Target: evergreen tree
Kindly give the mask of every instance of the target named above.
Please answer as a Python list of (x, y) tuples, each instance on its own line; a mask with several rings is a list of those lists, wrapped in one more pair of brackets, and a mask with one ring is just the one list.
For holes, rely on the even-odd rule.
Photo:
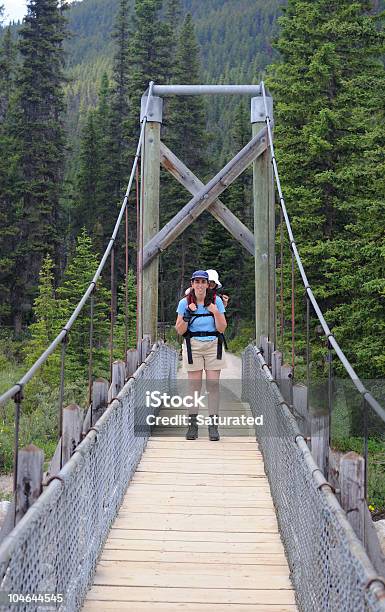
[(12, 92), (14, 87), (15, 67), (16, 61), (14, 44), (12, 38), (11, 28), (7, 26), (2, 42), (0, 52), (0, 124), (4, 123), (6, 118)]
[(169, 79), (171, 70), (170, 39), (172, 34), (170, 26), (161, 18), (162, 0), (135, 0), (135, 14), (133, 20), (133, 31), (129, 43), (129, 55), (130, 71), (128, 81), (128, 90), (130, 102), (130, 113), (128, 125), (132, 141), (131, 143), (132, 153), (139, 133), (139, 114), (141, 97), (151, 81), (158, 83), (167, 83)]
[(19, 157), (14, 136), (11, 129), (11, 121), (14, 111), (15, 50), (9, 26), (5, 31), (0, 50), (0, 224), (1, 228), (0, 239), (0, 317), (9, 322), (11, 313), (10, 302), (10, 292), (15, 278), (15, 245), (18, 238), (18, 233), (16, 225), (17, 203), (21, 193), (20, 188)]
[(126, 335), (126, 317), (127, 319), (127, 344), (128, 348), (136, 348), (136, 280), (133, 271), (129, 269), (127, 284), (127, 293), (128, 301), (126, 314), (125, 301), (126, 290), (125, 281), (120, 287), (118, 293), (117, 314), (114, 332), (114, 353), (116, 359), (124, 359), (124, 354)]
[(98, 107), (89, 111), (86, 123), (83, 129), (79, 155), (79, 169), (77, 179), (77, 203), (74, 216), (73, 228), (76, 235), (84, 226), (93, 239), (95, 248), (99, 251), (104, 251), (107, 237), (111, 232), (115, 219), (114, 209), (112, 205), (110, 189), (110, 161), (108, 156), (109, 86), (108, 75), (104, 74), (102, 80), (99, 96)]
[[(91, 239), (84, 228), (78, 236), (75, 252), (66, 269), (62, 283), (57, 289), (58, 305), (58, 311), (63, 324), (67, 321), (91, 282), (98, 265), (98, 255), (94, 252)], [(85, 306), (76, 321), (69, 335), (69, 341), (66, 353), (66, 371), (70, 380), (87, 380), (88, 372), (89, 350), (90, 314), (89, 306)], [(94, 371), (97, 376), (108, 376), (109, 361), (108, 356), (109, 321), (109, 304), (110, 294), (101, 280), (96, 287), (93, 330), (94, 346), (93, 359)]]
[[(165, 142), (185, 164), (204, 181), (207, 174), (206, 144), (208, 140), (206, 132), (205, 107), (204, 100), (199, 96), (180, 96), (170, 99), (166, 121)], [(168, 303), (160, 306), (167, 321), (174, 317), (175, 303), (183, 292), (184, 288), (189, 285), (189, 277), (193, 267), (199, 266), (198, 259), (199, 245), (207, 223), (207, 215), (204, 214), (190, 226), (162, 256), (161, 268), (162, 272), (161, 281), (169, 288)], [(190, 13), (184, 20), (179, 33), (175, 62), (174, 82), (196, 84), (201, 80), (200, 73), (199, 50), (195, 35), (194, 25)], [(182, 187), (175, 180), (163, 171), (161, 189), (161, 201), (168, 204), (161, 209), (161, 224), (166, 223), (183, 207), (190, 197)]]
[[(57, 303), (55, 299), (54, 286), (53, 260), (50, 256), (46, 256), (43, 261), (39, 276), (39, 285), (38, 294), (34, 301), (34, 306), (33, 311), (34, 317), (34, 321), (29, 327), (31, 338), (24, 350), (26, 365), (30, 368), (38, 358), (43, 353), (59, 332), (61, 327), (61, 322), (58, 318)], [(60, 353), (56, 350), (48, 359), (31, 382), (28, 395), (34, 396), (38, 389), (44, 387), (51, 388), (58, 384), (59, 378)]]
[(110, 143), (110, 176), (111, 198), (119, 200), (126, 185), (128, 173), (128, 140), (130, 135), (127, 129), (127, 124), (129, 117), (129, 106), (128, 83), (130, 66), (128, 45), (129, 37), (129, 9), (128, 0), (121, 0), (113, 34), (113, 39), (116, 47), (113, 66), (113, 77), (110, 100), (110, 126), (109, 131)]
[[(384, 35), (382, 20), (373, 15), (371, 1), (356, 2), (323, 0), (309, 1), (289, 0), (281, 25), (281, 33), (277, 45), (283, 61), (272, 68), (269, 82), (276, 104), (276, 138), (283, 185), (294, 231), (309, 279), (315, 290), (321, 306), (331, 324), (338, 325), (334, 330), (350, 359), (360, 367), (360, 372), (374, 373), (380, 344), (384, 337), (381, 275), (383, 239), (374, 220), (383, 210), (380, 190), (383, 181), (378, 163), (383, 157), (384, 143), (382, 126), (384, 122), (384, 70), (381, 58), (384, 52)], [(359, 350), (359, 337), (364, 336), (372, 354), (372, 360), (368, 359), (367, 352)], [(298, 286), (297, 311), (302, 311), (302, 289)], [(368, 340), (368, 329), (374, 330), (373, 347)], [(287, 265), (285, 286), (290, 288), (289, 269)], [(289, 293), (287, 289), (285, 302), (289, 304)], [(361, 234), (365, 226), (367, 234)]]
[(47, 252), (57, 255), (60, 238), (59, 200), (61, 187), (64, 153), (64, 139), (62, 116), (64, 108), (62, 87), (63, 83), (63, 41), (65, 37), (65, 21), (61, 10), (66, 6), (56, 0), (30, 0), (27, 5), (28, 13), (19, 32), (18, 48), (22, 63), (17, 76), (17, 106), (14, 122), (14, 134), (18, 144), (23, 185), (22, 202), (12, 204), (18, 207), (18, 224), (19, 238), (15, 253), (16, 263), (16, 274), (11, 290), (11, 298), (15, 329), (19, 331), (23, 319), (28, 321), (43, 256)]

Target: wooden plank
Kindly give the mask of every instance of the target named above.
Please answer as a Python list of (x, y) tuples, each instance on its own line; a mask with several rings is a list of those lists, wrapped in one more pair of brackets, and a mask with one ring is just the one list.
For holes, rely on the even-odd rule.
[[(243, 447), (248, 444), (258, 447), (258, 444), (255, 439), (250, 439), (246, 440), (242, 437), (238, 438), (235, 436), (231, 439), (219, 440), (221, 441), (215, 446), (219, 447), (229, 444), (237, 444)], [(158, 443), (164, 445), (170, 444), (174, 442), (181, 444), (182, 442), (186, 447), (186, 441), (179, 438), (181, 437), (174, 437), (170, 436), (166, 441), (162, 436), (158, 436), (152, 435), (148, 442), (149, 446)], [(205, 443), (206, 446), (212, 446), (212, 444)]]
[(262, 553), (258, 555), (252, 554), (235, 554), (228, 553), (224, 555), (220, 553), (205, 552), (178, 551), (180, 552), (160, 550), (157, 551), (121, 549), (112, 548), (105, 548), (100, 559), (106, 561), (121, 561), (155, 563), (184, 563), (187, 561), (191, 564), (219, 564), (223, 566), (232, 565), (272, 565), (284, 567), (287, 574), (287, 561), (283, 552), (279, 553)]
[[(284, 604), (295, 605), (294, 592), (290, 589), (241, 589), (230, 589), (222, 586), (218, 588), (147, 588), (145, 592), (146, 601), (151, 602), (184, 603), (184, 602), (222, 605), (223, 604), (258, 604), (262, 606)], [(104, 585), (92, 587), (86, 599), (102, 601), (121, 601), (130, 602), (143, 601), (144, 589), (139, 587), (118, 587)], [(265, 612), (270, 610), (265, 608)]]
[[(135, 600), (135, 612), (219, 612), (217, 603), (197, 603), (183, 602), (179, 603), (146, 601), (139, 601)], [(241, 604), (241, 608), (235, 606), (238, 604), (220, 602), (220, 612), (296, 612), (297, 608), (294, 604), (260, 604)], [(126, 601), (90, 601), (85, 602), (84, 612), (102, 612), (111, 610), (122, 611), (134, 610), (133, 607), (128, 608)]]
[(210, 506), (184, 505), (176, 505), (173, 503), (162, 505), (159, 503), (155, 505), (137, 504), (131, 503), (123, 503), (120, 509), (119, 516), (126, 516), (132, 513), (147, 513), (172, 515), (179, 514), (184, 515), (193, 513), (196, 516), (212, 514), (216, 516), (256, 516), (261, 517), (270, 516), (274, 510), (273, 504), (266, 504), (261, 507), (255, 507), (251, 506), (243, 507), (234, 507), (229, 505), (221, 506), (219, 504)]
[(261, 517), (251, 516), (218, 516), (213, 513), (203, 518), (192, 513), (184, 515), (168, 515), (153, 513), (126, 513), (120, 512), (114, 523), (115, 528), (134, 529), (151, 529), (156, 525), (157, 529), (172, 531), (182, 531), (186, 530), (193, 531), (219, 530), (223, 532), (250, 533), (257, 531), (269, 532), (273, 533), (278, 531), (277, 521), (275, 515)]
[(131, 483), (171, 484), (178, 484), (188, 486), (199, 485), (204, 486), (225, 487), (260, 486), (258, 485), (268, 486), (267, 480), (265, 476), (241, 475), (222, 475), (219, 479), (217, 475), (209, 474), (193, 474), (190, 476), (187, 474), (174, 474), (147, 472), (136, 472)]
[(165, 473), (180, 474), (219, 475), (260, 476), (266, 477), (263, 468), (255, 465), (253, 466), (249, 464), (220, 463), (212, 464), (206, 461), (187, 462), (182, 464), (170, 462), (164, 462), (145, 461), (139, 465), (136, 474), (147, 473)]
[(145, 450), (141, 461), (150, 458), (158, 460), (169, 459), (210, 459), (211, 461), (215, 461), (225, 459), (229, 461), (249, 460), (255, 463), (257, 461), (262, 461), (262, 456), (261, 452), (253, 449), (248, 451), (230, 449), (223, 452), (221, 449), (217, 451), (213, 445), (211, 449), (208, 448), (200, 450), (196, 450), (194, 446), (190, 445), (185, 449), (157, 449), (151, 448)]
[(212, 496), (206, 494), (198, 495), (190, 494), (187, 499), (185, 494), (173, 494), (172, 492), (169, 494), (156, 494), (147, 504), (147, 497), (141, 494), (126, 497), (122, 505), (122, 509), (130, 509), (136, 507), (143, 507), (148, 509), (159, 508), (160, 513), (164, 509), (173, 513), (184, 507), (194, 507), (197, 513), (205, 509), (209, 510), (216, 507), (220, 511), (228, 512), (238, 510), (242, 511), (249, 507), (251, 512), (255, 510), (257, 512), (261, 509), (274, 509), (273, 503), (268, 495), (263, 496), (243, 497), (239, 498), (235, 496), (227, 497), (219, 495)]
[(221, 589), (225, 583), (227, 588), (234, 589), (264, 589), (268, 583), (270, 589), (292, 589), (287, 569), (280, 566), (248, 566), (244, 567), (236, 565), (229, 566), (217, 564), (161, 563), (163, 564), (136, 562), (99, 561), (94, 578), (94, 585), (148, 587), (152, 588), (157, 587), (187, 588), (192, 589), (200, 588)]
[(117, 528), (114, 526), (110, 532), (110, 538), (129, 539), (141, 539), (158, 541), (162, 541), (201, 542), (216, 542), (234, 543), (239, 542), (247, 543), (264, 542), (267, 544), (271, 542), (281, 542), (280, 535), (276, 532), (269, 532), (264, 530), (251, 532), (237, 532), (209, 531), (173, 531), (149, 529), (133, 529)]
[[(118, 550), (155, 552), (180, 553), (187, 553), (203, 555), (202, 560), (205, 555), (220, 555), (224, 562), (230, 555), (250, 555), (256, 559), (263, 555), (284, 556), (281, 540), (277, 537), (273, 540), (270, 534), (258, 534), (259, 541), (251, 542), (234, 542), (230, 540), (226, 542), (218, 541), (203, 541), (162, 539), (158, 540), (150, 539), (120, 538), (119, 535), (123, 530), (118, 529), (112, 531), (106, 542), (104, 550)], [(135, 532), (129, 532), (132, 534), (135, 536)]]
[(220, 555), (225, 559), (229, 555), (251, 555), (255, 557), (266, 554), (283, 555), (283, 550), (280, 538), (273, 539), (271, 534), (258, 534), (258, 541), (252, 541), (237, 542), (230, 539), (227, 541), (214, 540), (210, 541), (204, 540), (202, 541), (166, 539), (135, 539), (135, 532), (130, 532), (133, 538), (119, 537), (121, 533), (125, 534), (124, 530), (113, 530), (106, 542), (105, 550), (155, 551), (190, 553), (198, 553), (199, 555), (214, 554)]

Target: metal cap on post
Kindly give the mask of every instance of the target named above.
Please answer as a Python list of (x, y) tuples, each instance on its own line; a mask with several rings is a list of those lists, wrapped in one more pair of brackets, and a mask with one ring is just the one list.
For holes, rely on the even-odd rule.
[[(150, 122), (162, 123), (163, 107), (163, 99), (159, 97), (155, 96), (151, 96), (149, 103), (147, 115), (147, 120)], [(140, 122), (142, 123), (144, 118), (148, 97), (148, 91), (141, 97), (141, 105)]]
[[(251, 123), (261, 123), (265, 121), (266, 116), (264, 100), (262, 96), (261, 96), (251, 98)], [(273, 99), (270, 97), (266, 97), (266, 101), (267, 105), (268, 115), (272, 123), (274, 122), (273, 113)]]

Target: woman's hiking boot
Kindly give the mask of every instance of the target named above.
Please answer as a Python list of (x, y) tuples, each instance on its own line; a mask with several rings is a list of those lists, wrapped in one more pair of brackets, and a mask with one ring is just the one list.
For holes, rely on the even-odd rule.
[(197, 414), (194, 414), (189, 416), (189, 426), (185, 437), (186, 437), (187, 440), (193, 440), (198, 438), (198, 429), (197, 418)]
[(218, 430), (218, 426), (217, 421), (218, 423), (217, 415), (210, 415), (210, 419), (211, 421), (208, 427), (208, 429), (209, 437), (210, 441), (219, 441), (220, 439), (219, 431)]

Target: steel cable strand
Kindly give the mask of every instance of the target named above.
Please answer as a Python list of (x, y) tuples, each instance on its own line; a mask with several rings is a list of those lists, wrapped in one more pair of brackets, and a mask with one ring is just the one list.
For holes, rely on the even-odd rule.
[(271, 151), (273, 169), (279, 197), (279, 204), (283, 214), (288, 234), (290, 247), (294, 256), (307, 294), (319, 321), (328, 340), (335, 351), (339, 359), (359, 393), (365, 398), (367, 402), (380, 418), (385, 422), (385, 410), (373, 396), (365, 387), (342, 350), (332, 333), (315, 298), (304, 269), (296, 244), (291, 226), (281, 185), (275, 153), (271, 127), (271, 121), (268, 112), (265, 84), (261, 81), (261, 90), (263, 98), (265, 111), (265, 119), (267, 127), (268, 138)]
[(67, 335), (94, 289), (113, 247), (125, 210), (130, 193), (142, 145), (149, 107), (149, 103), (153, 93), (154, 82), (150, 81), (148, 95), (141, 130), (128, 184), (121, 208), (115, 224), (114, 229), (108, 244), (93, 278), (89, 286), (83, 295), (66, 324), (53, 341), (34, 363), (26, 373), (19, 381), (0, 396), (0, 406), (13, 397), (29, 382), (36, 372), (45, 362)]

